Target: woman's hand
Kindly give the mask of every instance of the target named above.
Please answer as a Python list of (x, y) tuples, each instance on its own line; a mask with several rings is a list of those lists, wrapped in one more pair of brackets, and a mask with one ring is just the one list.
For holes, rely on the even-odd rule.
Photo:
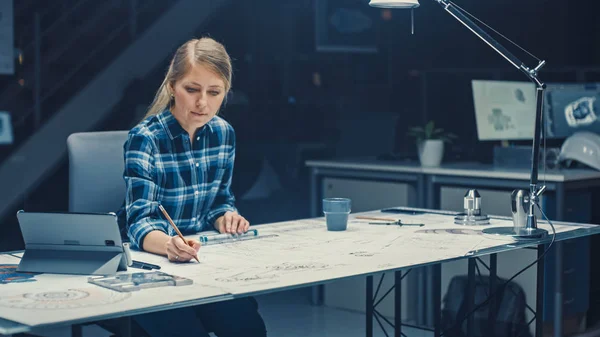
[(228, 211), (222, 216), (218, 218), (215, 222), (215, 229), (220, 233), (240, 234), (244, 233), (248, 231), (250, 226), (249, 222), (242, 216), (235, 212)]
[(178, 236), (172, 236), (166, 243), (166, 248), (168, 260), (172, 262), (187, 262), (194, 258), (197, 254), (200, 248), (200, 242), (193, 240), (188, 240), (185, 242)]

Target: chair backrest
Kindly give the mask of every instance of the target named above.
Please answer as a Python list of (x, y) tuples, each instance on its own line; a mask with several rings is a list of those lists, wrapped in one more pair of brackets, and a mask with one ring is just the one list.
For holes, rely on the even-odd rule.
[(88, 132), (71, 134), (67, 140), (67, 144), (69, 160), (69, 212), (97, 213), (117, 212), (125, 199), (125, 183), (123, 179), (124, 164), (123, 147), (128, 135), (128, 131), (105, 131), (101, 132)]

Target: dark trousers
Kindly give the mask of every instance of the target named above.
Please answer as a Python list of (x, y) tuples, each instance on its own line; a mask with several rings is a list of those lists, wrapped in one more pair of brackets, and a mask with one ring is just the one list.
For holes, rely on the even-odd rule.
[(254, 297), (245, 298), (207, 304), (194, 307), (189, 307), (140, 315), (133, 317), (134, 321), (151, 337), (208, 337), (210, 331), (219, 337), (263, 337), (267, 336), (264, 322), (258, 311), (258, 306)]

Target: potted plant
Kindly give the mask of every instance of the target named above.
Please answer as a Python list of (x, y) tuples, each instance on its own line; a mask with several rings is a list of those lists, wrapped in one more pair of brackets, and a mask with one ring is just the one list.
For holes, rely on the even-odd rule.
[(450, 143), (456, 136), (451, 133), (446, 132), (441, 128), (436, 128), (434, 121), (430, 121), (423, 127), (411, 127), (409, 130), (408, 135), (414, 137), (416, 141), (419, 159), (422, 166), (435, 167), (440, 165), (444, 154), (444, 143)]

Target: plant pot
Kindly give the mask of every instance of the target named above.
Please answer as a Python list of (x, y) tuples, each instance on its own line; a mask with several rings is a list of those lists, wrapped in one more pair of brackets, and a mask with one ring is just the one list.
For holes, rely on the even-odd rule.
[(418, 152), (419, 159), (422, 166), (432, 167), (436, 167), (440, 165), (443, 157), (444, 149), (444, 143), (442, 140), (434, 139), (429, 139), (420, 142), (417, 144)]

